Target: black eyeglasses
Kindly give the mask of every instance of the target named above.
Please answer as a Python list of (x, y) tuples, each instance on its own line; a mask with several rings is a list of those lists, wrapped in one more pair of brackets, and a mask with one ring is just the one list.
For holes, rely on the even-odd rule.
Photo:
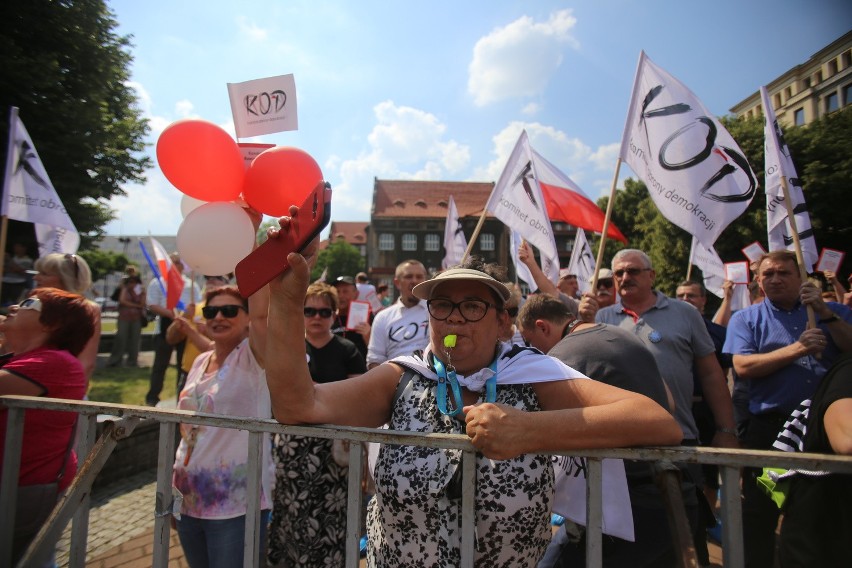
[(437, 320), (442, 321), (448, 319), (453, 311), (457, 309), (460, 315), (468, 322), (476, 322), (482, 319), (486, 314), (489, 307), (494, 305), (479, 299), (465, 300), (455, 303), (445, 299), (427, 300), (427, 308), (431, 316)]
[(77, 255), (73, 254), (65, 254), (64, 256), (66, 260), (72, 260), (74, 267), (74, 273), (75, 279), (79, 279), (79, 266), (77, 258)]
[(612, 288), (614, 284), (614, 281), (611, 279), (602, 279), (597, 281), (597, 287)]
[(623, 269), (615, 270), (613, 273), (616, 278), (622, 278), (625, 273), (632, 277), (634, 277), (638, 275), (642, 272), (651, 270), (651, 268), (629, 268), (627, 269)]
[(220, 306), (204, 306), (202, 310), (203, 317), (206, 319), (213, 319), (221, 312), (222, 316), (229, 319), (236, 317), (240, 309), (246, 309), (240, 305), (222, 305)]
[(519, 307), (507, 307), (509, 308), (505, 308), (505, 310), (510, 317), (513, 318), (517, 317), (519, 311)]
[(322, 318), (330, 318), (333, 314), (332, 309), (328, 308), (322, 308), (304, 307), (303, 312), (304, 312), (304, 316), (309, 318), (314, 317), (318, 315)]

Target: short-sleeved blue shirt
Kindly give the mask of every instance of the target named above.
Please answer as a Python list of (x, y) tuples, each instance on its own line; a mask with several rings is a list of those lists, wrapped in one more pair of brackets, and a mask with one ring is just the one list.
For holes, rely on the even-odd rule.
[[(768, 353), (794, 343), (807, 327), (807, 309), (800, 302), (790, 311), (779, 308), (768, 299), (737, 312), (731, 318), (723, 351), (733, 355), (744, 355)], [(801, 401), (812, 397), (823, 376), (840, 354), (838, 347), (833, 341), (827, 324), (817, 324), (827, 337), (827, 346), (819, 360), (811, 356), (801, 357), (793, 363), (767, 376), (748, 381), (750, 386), (749, 411), (755, 414), (774, 412), (790, 414)], [(848, 324), (852, 320), (852, 310), (845, 306), (834, 302), (826, 302), (828, 308)]]

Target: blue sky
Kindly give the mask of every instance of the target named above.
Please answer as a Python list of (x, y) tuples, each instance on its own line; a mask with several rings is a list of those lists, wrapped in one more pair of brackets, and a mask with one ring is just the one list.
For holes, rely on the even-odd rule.
[[(110, 0), (121, 33), (134, 36), (132, 78), (145, 116), (151, 120), (150, 155), (161, 131), (173, 121), (188, 117), (206, 119), (234, 133), (226, 84), (293, 72), (297, 86), (299, 130), (243, 140), (298, 147), (313, 155), (334, 188), (333, 221), (368, 221), (374, 178), (496, 182), (521, 129), (526, 128), (533, 147), (572, 178), (594, 199), (609, 191), (640, 49), (690, 88), (717, 116), (852, 28), (852, 3), (847, 0), (719, 0), (712, 2), (645, 0), (522, 1), (518, 0), (357, 0), (248, 0), (242, 3), (224, 0)], [(154, 166), (145, 185), (126, 185), (127, 196), (110, 201), (119, 218), (107, 226), (107, 234), (175, 234), (181, 222), (181, 195)], [(627, 166), (621, 166), (622, 177), (633, 175)]]

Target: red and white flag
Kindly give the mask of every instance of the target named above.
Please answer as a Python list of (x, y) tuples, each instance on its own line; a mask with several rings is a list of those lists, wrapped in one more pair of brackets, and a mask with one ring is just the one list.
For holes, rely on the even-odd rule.
[(166, 305), (167, 309), (172, 310), (178, 306), (184, 287), (184, 281), (179, 267), (172, 262), (170, 256), (160, 242), (149, 236), (155, 257), (158, 269), (161, 276), (161, 280), (165, 288), (167, 301)]
[(460, 264), (468, 245), (464, 233), (462, 225), (459, 220), (457, 207), (451, 194), (449, 198), (448, 210), (444, 234), (444, 245), (446, 253), (442, 261), (442, 268), (445, 269)]
[(688, 88), (655, 64), (642, 52), (640, 56), (619, 155), (646, 185), (656, 206), (668, 220), (692, 234), (707, 247), (712, 246), (722, 231), (748, 207), (756, 191), (757, 180), (746, 158), (731, 135)]
[(529, 144), (527, 133), (522, 131), (502, 173), (484, 209), (493, 214), (511, 229), (518, 232), (520, 236), (538, 249), (540, 254), (542, 270), (553, 283), (558, 282), (559, 259), (551, 224), (540, 185), (532, 150)]
[(765, 119), (765, 186), (767, 209), (768, 251), (781, 250), (794, 250), (795, 246), (785, 204), (781, 181), (782, 175), (786, 179), (796, 226), (807, 272), (811, 273), (819, 257), (812, 227), (806, 205), (802, 187), (781, 129), (778, 123), (766, 89), (763, 85), (760, 89)]
[[(532, 148), (532, 154), (536, 167), (536, 171), (547, 208), (548, 215), (551, 221), (563, 221), (576, 227), (602, 234), (605, 214), (583, 191), (575, 182)], [(626, 243), (627, 239), (623, 234), (614, 224), (610, 223), (607, 233), (608, 237)]]

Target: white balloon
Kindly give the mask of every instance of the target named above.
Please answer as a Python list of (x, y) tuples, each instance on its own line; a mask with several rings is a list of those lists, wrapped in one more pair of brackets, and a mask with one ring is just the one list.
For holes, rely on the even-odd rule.
[(196, 274), (211, 275), (223, 275), (233, 272), (237, 263), (252, 251), (255, 240), (255, 232), (253, 224), (247, 213), (240, 206), (227, 202), (210, 202), (202, 205), (190, 212), (186, 217), (178, 230), (176, 241), (181, 258)]
[(209, 203), (184, 194), (182, 197), (180, 205), (182, 216), (184, 218), (191, 212), (202, 205)]

